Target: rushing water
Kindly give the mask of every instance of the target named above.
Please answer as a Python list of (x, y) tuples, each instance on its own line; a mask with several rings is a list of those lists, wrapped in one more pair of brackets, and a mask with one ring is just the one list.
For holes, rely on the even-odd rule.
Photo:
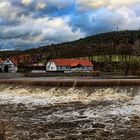
[(0, 85), (0, 120), (5, 123), (6, 129), (6, 136), (8, 140), (127, 140), (140, 140), (140, 88), (136, 87), (127, 87), (105, 88), (85, 88), (81, 89), (69, 88), (47, 88), (29, 87), (6, 85)]

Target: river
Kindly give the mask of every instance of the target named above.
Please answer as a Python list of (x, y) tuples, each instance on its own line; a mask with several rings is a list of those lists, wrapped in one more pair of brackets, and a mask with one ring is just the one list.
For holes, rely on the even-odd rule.
[(9, 140), (127, 140), (140, 140), (140, 87), (126, 87), (98, 88), (57, 88), (24, 86), (6, 85), (0, 85), (0, 121), (4, 124), (6, 131), (6, 139)]

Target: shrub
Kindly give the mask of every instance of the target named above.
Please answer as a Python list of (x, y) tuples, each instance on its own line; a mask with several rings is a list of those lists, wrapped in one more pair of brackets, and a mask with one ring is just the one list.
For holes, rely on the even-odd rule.
[(134, 74), (132, 75), (135, 75), (138, 70), (140, 66), (140, 63), (137, 61), (132, 61), (134, 62), (130, 61), (125, 61), (127, 62), (122, 62), (121, 64), (122, 70), (126, 76), (128, 73)]
[(100, 71), (96, 70), (94, 71), (92, 71), (92, 76), (100, 76)]

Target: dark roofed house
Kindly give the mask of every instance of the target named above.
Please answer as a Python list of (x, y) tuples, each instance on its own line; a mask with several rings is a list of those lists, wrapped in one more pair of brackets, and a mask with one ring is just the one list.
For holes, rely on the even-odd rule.
[(46, 66), (46, 71), (81, 71), (88, 72), (93, 71), (93, 68), (94, 66), (91, 61), (87, 60), (73, 59), (53, 59), (49, 61), (48, 62)]

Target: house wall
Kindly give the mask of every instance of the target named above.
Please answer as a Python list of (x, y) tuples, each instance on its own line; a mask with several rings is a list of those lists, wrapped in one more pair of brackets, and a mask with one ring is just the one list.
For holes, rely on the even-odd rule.
[(17, 72), (18, 71), (18, 67), (16, 65), (15, 68), (14, 72)]
[(84, 67), (83, 70), (88, 70), (93, 71), (94, 69), (94, 67), (90, 67), (92, 66), (88, 67)]
[(8, 72), (17, 72), (18, 71), (18, 67), (12, 64), (8, 65), (2, 65), (1, 71), (4, 72), (5, 70), (5, 66), (8, 66)]
[(82, 66), (80, 67), (71, 68), (72, 71), (93, 71), (93, 67), (89, 67), (83, 66), (85, 67)]
[(57, 71), (57, 68), (54, 62), (48, 62), (46, 66), (46, 71)]
[(68, 66), (58, 66), (57, 69), (59, 71), (70, 71), (72, 69)]
[(93, 67), (86, 67), (80, 66), (82, 67), (77, 67), (73, 68), (69, 66), (56, 66), (54, 62), (48, 62), (46, 66), (46, 71), (92, 71), (93, 69)]
[(0, 65), (0, 72), (2, 72), (2, 65)]
[(5, 66), (9, 67), (8, 68), (8, 72), (17, 72), (18, 71), (18, 67), (16, 66), (15, 65), (13, 62), (8, 59), (9, 60), (4, 61), (2, 65), (1, 63), (1, 72), (5, 72)]

